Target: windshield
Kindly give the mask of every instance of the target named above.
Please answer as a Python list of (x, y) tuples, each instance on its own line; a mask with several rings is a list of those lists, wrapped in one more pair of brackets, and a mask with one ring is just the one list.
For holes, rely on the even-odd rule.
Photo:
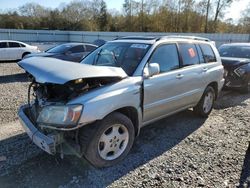
[(81, 63), (101, 66), (105, 66), (120, 67), (130, 76), (132, 75), (151, 45), (149, 44), (138, 43), (118, 42), (111, 42), (105, 44), (84, 58)]
[(63, 45), (59, 45), (52, 48), (46, 51), (46, 52), (51, 53), (64, 53), (65, 52), (72, 47), (72, 45), (66, 44), (61, 44)]
[(250, 58), (250, 46), (221, 46), (219, 49), (220, 56), (223, 57), (228, 57), (245, 58)]

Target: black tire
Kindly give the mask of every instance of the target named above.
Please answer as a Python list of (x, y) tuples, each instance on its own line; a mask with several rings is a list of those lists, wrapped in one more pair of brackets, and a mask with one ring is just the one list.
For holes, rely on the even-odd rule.
[(22, 54), (22, 60), (26, 55), (30, 54), (30, 52), (26, 52)]
[[(215, 99), (215, 90), (212, 88), (214, 87), (208, 86), (205, 90), (202, 96), (202, 97), (199, 102), (193, 109), (196, 114), (202, 117), (203, 117), (207, 118), (208, 116), (211, 112), (212, 111)], [(205, 110), (204, 107), (205, 97), (209, 94), (207, 93), (211, 93), (213, 98), (212, 103), (212, 105), (210, 109), (209, 110)]]
[[(83, 156), (94, 166), (98, 168), (106, 167), (115, 165), (117, 163), (123, 160), (129, 152), (133, 144), (135, 136), (135, 132), (134, 127), (130, 119), (126, 116), (120, 113), (116, 112), (114, 112), (103, 119), (81, 129), (79, 135), (79, 139)], [(109, 143), (107, 142), (105, 143), (100, 141), (101, 137), (104, 135), (106, 136), (107, 131), (112, 130), (113, 132), (113, 128), (109, 128), (115, 126), (118, 125), (122, 125), (123, 128), (126, 127), (126, 133), (128, 136), (127, 142), (121, 141), (118, 143), (119, 139), (117, 137), (117, 140), (113, 139), (113, 140), (114, 141)], [(125, 145), (121, 154), (116, 158), (108, 160), (103, 158), (100, 153), (101, 147), (105, 148), (106, 143), (110, 144), (111, 145), (117, 143), (119, 149)], [(119, 126), (118, 133), (120, 129), (120, 127)], [(108, 157), (109, 152), (106, 157)], [(126, 144), (123, 143), (128, 143)], [(114, 151), (113, 154), (115, 153)]]

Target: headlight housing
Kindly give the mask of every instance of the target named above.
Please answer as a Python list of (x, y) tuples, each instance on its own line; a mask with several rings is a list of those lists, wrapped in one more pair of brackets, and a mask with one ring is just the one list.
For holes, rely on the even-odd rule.
[(64, 105), (66, 106), (60, 105), (50, 105), (52, 106), (47, 106), (43, 107), (38, 117), (37, 122), (38, 123), (46, 125), (52, 125), (56, 127), (62, 127), (69, 126), (71, 127), (77, 125), (81, 115), (83, 106), (81, 105)]
[(234, 71), (239, 77), (243, 76), (246, 72), (246, 70), (242, 67), (240, 67), (234, 70)]

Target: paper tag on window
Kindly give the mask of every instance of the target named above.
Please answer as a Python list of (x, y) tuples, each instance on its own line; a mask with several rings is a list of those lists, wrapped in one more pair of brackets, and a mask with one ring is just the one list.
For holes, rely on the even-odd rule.
[(189, 48), (188, 51), (191, 58), (192, 56), (192, 58), (196, 56), (195, 52), (193, 48)]

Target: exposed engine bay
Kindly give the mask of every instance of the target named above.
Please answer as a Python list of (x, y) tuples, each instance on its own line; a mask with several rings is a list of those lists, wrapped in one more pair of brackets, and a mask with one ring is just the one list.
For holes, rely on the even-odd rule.
[(29, 85), (28, 94), (28, 104), (30, 107), (30, 111), (29, 113), (34, 124), (35, 123), (36, 123), (37, 118), (43, 106), (49, 105), (60, 104), (66, 104), (68, 101), (77, 97), (84, 94), (89, 91), (106, 85), (117, 81), (121, 79), (113, 77), (115, 78), (110, 77), (104, 78), (91, 78), (83, 79), (85, 78), (70, 81), (64, 84), (43, 83), (39, 83), (35, 81), (34, 77), (31, 76), (33, 75), (29, 75), (30, 81), (31, 79), (31, 84)]

